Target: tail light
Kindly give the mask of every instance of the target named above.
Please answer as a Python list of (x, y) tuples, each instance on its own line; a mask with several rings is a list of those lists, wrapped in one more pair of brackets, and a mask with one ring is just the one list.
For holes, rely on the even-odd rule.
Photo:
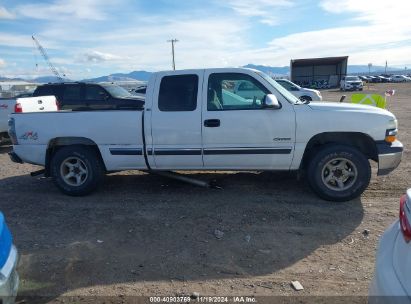
[(406, 203), (407, 203), (407, 196), (403, 195), (400, 200), (400, 208), (399, 219), (402, 232), (405, 239), (407, 243), (411, 241), (411, 227), (407, 214), (406, 210), (408, 207)]
[(23, 111), (22, 105), (20, 103), (16, 103), (14, 109), (14, 113), (22, 113)]

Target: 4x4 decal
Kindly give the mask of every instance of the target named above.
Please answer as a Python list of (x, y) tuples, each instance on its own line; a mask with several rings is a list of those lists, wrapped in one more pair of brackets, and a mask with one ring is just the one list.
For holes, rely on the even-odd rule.
[(25, 133), (19, 137), (19, 139), (26, 140), (36, 140), (38, 139), (38, 135), (37, 132), (29, 131)]

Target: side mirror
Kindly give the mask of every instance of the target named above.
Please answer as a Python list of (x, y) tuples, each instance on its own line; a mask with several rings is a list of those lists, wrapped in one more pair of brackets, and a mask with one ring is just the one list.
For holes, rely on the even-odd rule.
[(272, 94), (268, 94), (264, 97), (263, 101), (262, 106), (263, 104), (263, 108), (280, 109), (281, 107), (281, 105), (278, 100), (276, 96)]

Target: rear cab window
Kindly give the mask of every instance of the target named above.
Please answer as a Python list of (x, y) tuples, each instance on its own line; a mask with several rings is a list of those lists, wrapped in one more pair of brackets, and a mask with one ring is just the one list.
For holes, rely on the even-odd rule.
[(196, 110), (197, 106), (197, 102), (198, 88), (199, 76), (192, 74), (194, 75), (184, 75), (166, 76), (162, 78), (160, 86), (158, 106), (160, 111), (167, 112), (188, 111), (192, 111)]

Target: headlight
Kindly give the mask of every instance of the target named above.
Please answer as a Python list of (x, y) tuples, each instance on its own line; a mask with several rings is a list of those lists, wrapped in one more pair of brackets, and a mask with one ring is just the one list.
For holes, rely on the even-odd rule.
[(392, 119), (388, 122), (388, 126), (387, 129), (398, 129), (398, 120), (396, 119)]
[(388, 127), (386, 131), (385, 140), (386, 142), (391, 143), (395, 141), (398, 133), (398, 121), (395, 119), (389, 121)]

